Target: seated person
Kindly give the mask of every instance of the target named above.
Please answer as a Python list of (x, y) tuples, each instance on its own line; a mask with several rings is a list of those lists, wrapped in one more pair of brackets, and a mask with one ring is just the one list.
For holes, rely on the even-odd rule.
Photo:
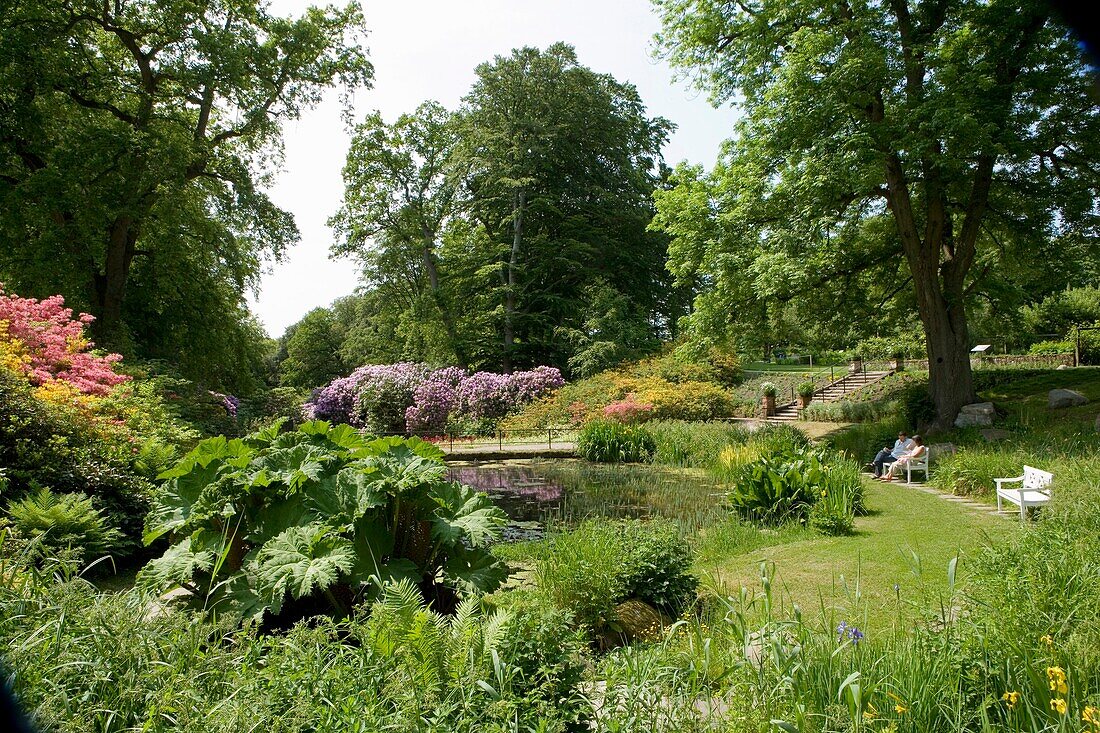
[(893, 481), (895, 470), (900, 470), (903, 466), (913, 460), (921, 458), (927, 452), (927, 448), (924, 444), (920, 435), (914, 435), (911, 442), (914, 443), (914, 447), (890, 464), (886, 472), (879, 480), (886, 481)]
[(914, 447), (914, 441), (908, 438), (905, 432), (901, 431), (898, 435), (898, 438), (893, 447), (884, 447), (876, 456), (873, 461), (873, 473), (876, 478), (881, 477), (884, 471), (884, 465), (895, 461), (908, 452)]

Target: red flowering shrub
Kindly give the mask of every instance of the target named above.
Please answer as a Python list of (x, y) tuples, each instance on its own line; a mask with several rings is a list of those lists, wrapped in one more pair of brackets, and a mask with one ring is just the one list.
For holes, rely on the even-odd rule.
[(112, 366), (122, 358), (119, 354), (98, 355), (90, 351), (94, 344), (84, 336), (84, 327), (94, 319), (90, 314), (81, 314), (74, 319), (72, 309), (64, 307), (64, 297), (57, 295), (41, 300), (5, 293), (0, 284), (0, 361), (7, 367), (26, 376), (33, 384), (44, 386), (56, 381), (63, 381), (81, 393), (100, 396), (108, 394), (114, 386), (129, 380), (128, 376), (115, 373)]
[(654, 404), (637, 402), (633, 394), (628, 394), (625, 400), (614, 402), (603, 407), (603, 414), (605, 418), (626, 424), (645, 421), (653, 416)]

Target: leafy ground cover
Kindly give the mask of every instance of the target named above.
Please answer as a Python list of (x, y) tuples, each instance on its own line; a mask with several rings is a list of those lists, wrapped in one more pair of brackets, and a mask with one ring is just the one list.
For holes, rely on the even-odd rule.
[[(387, 729), (419, 731), (764, 731), (943, 731), (1090, 731), (1100, 702), (1099, 549), (1100, 459), (1091, 425), (1062, 412), (1047, 415), (1040, 431), (1020, 421), (1018, 442), (990, 447), (1048, 463), (1061, 479), (1054, 503), (1032, 526), (988, 515), (906, 486), (863, 483), (864, 516), (855, 516), (853, 534), (833, 538), (799, 525), (768, 526), (742, 520), (726, 507), (731, 481), (768, 450), (806, 450), (806, 439), (788, 427), (771, 428), (755, 438), (731, 424), (652, 423), (657, 464), (599, 465), (578, 461), (539, 464), (564, 490), (554, 532), (544, 541), (492, 546), (494, 557), (529, 569), (492, 594), (461, 603), (447, 616), (430, 607), (409, 580), (383, 583), (341, 621), (319, 616), (286, 628), (268, 629), (161, 603), (137, 589), (99, 593), (60, 564), (30, 561), (0, 532), (0, 638), (16, 692), (44, 728), (70, 730)], [(232, 471), (233, 481), (209, 483), (204, 494), (271, 494), (244, 471)], [(1006, 390), (1006, 421), (1047, 382)], [(970, 433), (959, 432), (960, 456), (973, 449)], [(292, 452), (306, 444), (285, 435), (279, 447)], [(340, 462), (300, 482), (322, 481)], [(854, 426), (864, 437), (876, 424)], [(1058, 440), (1076, 446), (1055, 453)]]

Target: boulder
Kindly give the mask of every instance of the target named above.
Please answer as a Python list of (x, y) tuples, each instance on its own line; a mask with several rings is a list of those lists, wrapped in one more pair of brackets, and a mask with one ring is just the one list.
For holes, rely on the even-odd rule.
[(984, 402), (966, 405), (962, 407), (954, 423), (956, 427), (987, 427), (992, 425), (995, 414), (995, 410), (992, 402)]
[(1067, 389), (1053, 389), (1048, 394), (1048, 408), (1055, 409), (1065, 408), (1083, 405), (1089, 402), (1088, 398), (1076, 391)]
[(1057, 367), (1056, 366), (1056, 370), (1065, 370), (1069, 368), (1066, 364), (1062, 364)]
[(956, 453), (957, 449), (955, 444), (949, 442), (947, 443), (941, 443), (931, 444), (928, 446), (929, 452), (929, 460), (934, 463), (939, 457)]
[(647, 603), (637, 598), (631, 598), (615, 606), (615, 614), (624, 635), (628, 640), (638, 639), (646, 641), (656, 641), (662, 637), (664, 629), (674, 623), (659, 611)]
[(981, 436), (988, 442), (995, 442), (1009, 438), (1013, 435), (1011, 432), (1007, 430), (996, 428), (987, 428), (980, 431)]

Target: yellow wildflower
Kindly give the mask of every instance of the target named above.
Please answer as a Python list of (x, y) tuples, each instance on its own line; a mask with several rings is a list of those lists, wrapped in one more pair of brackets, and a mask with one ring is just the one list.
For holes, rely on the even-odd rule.
[(1050, 704), (1051, 710), (1056, 712), (1061, 715), (1065, 714), (1067, 709), (1067, 705), (1065, 700), (1061, 698), (1050, 699)]
[(1053, 667), (1048, 667), (1046, 671), (1048, 677), (1049, 691), (1064, 695), (1069, 691), (1066, 682), (1066, 676), (1064, 670), (1060, 667), (1055, 666)]
[(1052, 648), (1054, 643), (1053, 637), (1049, 633), (1040, 637), (1039, 641), (1045, 644), (1048, 648)]
[(908, 708), (904, 705), (899, 703), (895, 705), (895, 710), (897, 714), (901, 715), (907, 712)]
[(821, 492), (821, 496), (824, 497), (828, 496), (827, 495), (827, 490), (822, 490)]
[(1082, 721), (1100, 731), (1100, 709), (1093, 706), (1086, 706), (1082, 712)]
[(868, 702), (866, 708), (863, 712), (863, 718), (868, 721), (876, 719), (878, 715), (878, 711), (877, 710), (872, 703)]
[(1015, 708), (1019, 701), (1022, 694), (1016, 691), (1008, 691), (1003, 694), (1001, 699), (1005, 702), (1010, 710)]

